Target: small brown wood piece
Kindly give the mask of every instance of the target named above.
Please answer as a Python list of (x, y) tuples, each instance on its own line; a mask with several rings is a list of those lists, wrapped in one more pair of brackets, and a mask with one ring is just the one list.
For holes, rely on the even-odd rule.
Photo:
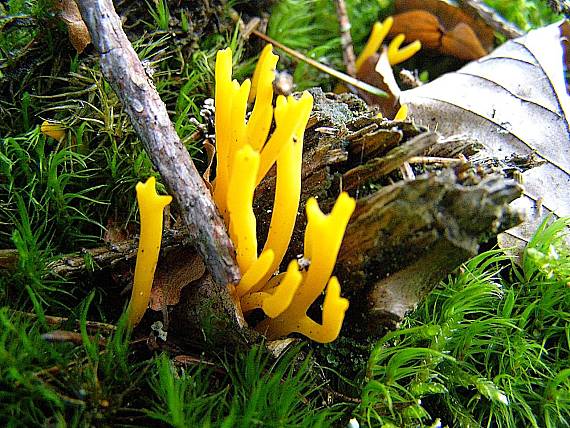
[(347, 191), (355, 190), (362, 184), (376, 180), (386, 175), (395, 170), (412, 157), (424, 152), (438, 141), (435, 133), (426, 132), (389, 151), (386, 155), (374, 159), (362, 165), (360, 165), (346, 172), (343, 176), (343, 188)]

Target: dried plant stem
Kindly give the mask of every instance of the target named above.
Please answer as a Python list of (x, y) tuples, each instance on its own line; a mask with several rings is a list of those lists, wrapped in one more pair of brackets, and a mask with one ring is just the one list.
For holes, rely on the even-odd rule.
[(497, 32), (510, 39), (514, 39), (523, 35), (523, 32), (513, 24), (504, 19), (490, 7), (480, 0), (460, 0), (459, 3), (462, 8), (473, 16), (479, 17), (484, 20), (486, 24), (490, 26)]
[(339, 21), (341, 45), (343, 50), (343, 59), (347, 72), (351, 76), (355, 78), (356, 74), (355, 57), (352, 39), (350, 31), (351, 26), (346, 7), (345, 0), (335, 0), (337, 15)]
[(466, 162), (466, 159), (454, 158), (437, 157), (423, 156), (415, 156), (408, 159), (407, 162), (410, 164), (440, 164), (446, 166), (453, 166), (461, 164)]
[[(86, 323), (86, 327), (89, 332), (96, 332), (94, 331), (103, 332), (109, 334), (113, 333), (116, 329), (116, 325), (101, 322), (91, 321), (87, 320)], [(69, 319), (64, 317), (52, 316), (46, 315), (45, 318), (46, 323), (51, 326), (59, 326), (69, 321)], [(30, 319), (36, 319), (38, 318), (36, 314), (32, 313), (17, 311), (13, 311), (13, 313)], [(79, 325), (78, 321), (76, 325)]]
[(338, 71), (319, 62), (307, 57), (301, 53), (282, 44), (276, 41), (265, 34), (257, 30), (253, 30), (251, 33), (271, 44), (291, 56), (301, 61), (305, 62), (313, 67), (334, 77), (349, 85), (374, 95), (381, 97), (387, 97), (387, 93), (376, 87), (352, 77), (344, 73)]

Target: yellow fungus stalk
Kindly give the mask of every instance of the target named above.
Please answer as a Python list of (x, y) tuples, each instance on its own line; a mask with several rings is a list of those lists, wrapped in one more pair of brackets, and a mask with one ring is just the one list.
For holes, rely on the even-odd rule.
[(309, 93), (305, 92), (298, 101), (292, 96), (286, 97), (279, 96), (275, 113), (276, 129), (264, 147), (261, 153), (260, 165), (256, 182), (258, 184), (265, 176), (276, 161), (279, 154), (288, 141), (294, 137), (301, 127), (304, 131), (313, 103), (313, 98)]
[[(393, 24), (393, 18), (389, 17), (382, 23), (376, 22), (373, 27), (371, 34), (363, 50), (356, 60), (355, 64), (357, 72), (368, 58), (375, 54), (380, 48), (391, 28)], [(421, 42), (417, 40), (400, 49), (401, 46), (405, 39), (405, 34), (398, 34), (390, 43), (388, 49), (388, 60), (391, 65), (395, 65), (405, 61), (417, 53), (421, 48)]]
[(265, 298), (262, 304), (262, 308), (266, 315), (271, 318), (275, 318), (283, 313), (291, 304), (299, 287), (302, 283), (303, 277), (299, 269), (298, 261), (294, 260), (290, 262), (290, 263), (282, 281), (282, 282), (273, 289), (271, 295)]
[(227, 221), (226, 210), (227, 189), (229, 178), (229, 157), (231, 146), (231, 119), (232, 105), (234, 90), (231, 79), (232, 73), (232, 52), (230, 48), (218, 51), (216, 58), (215, 73), (216, 77), (215, 82), (215, 118), (216, 152), (217, 161), (216, 172), (216, 179), (214, 185), (214, 199), (218, 208)]
[(399, 109), (394, 118), (394, 120), (398, 121), (402, 121), (406, 120), (408, 112), (408, 106), (407, 104), (403, 104)]
[[(257, 327), (261, 332), (266, 334), (268, 338), (273, 339), (295, 332), (300, 333), (315, 341), (323, 343), (330, 342), (336, 338), (341, 327), (345, 312), (348, 307), (348, 301), (340, 296), (340, 286), (335, 278), (330, 278), (338, 254), (346, 226), (355, 207), (355, 200), (343, 192), (338, 198), (330, 214), (326, 215), (321, 212), (315, 199), (309, 199), (306, 207), (308, 222), (305, 241), (310, 243), (309, 251), (305, 250), (305, 258), (310, 254), (310, 266), (287, 309), (278, 316), (264, 321)], [(329, 282), (325, 298), (325, 305), (323, 309), (323, 323), (319, 325), (308, 317), (306, 313), (310, 306), (319, 296)], [(317, 248), (321, 251), (311, 251), (311, 248)]]
[(355, 65), (357, 72), (362, 65), (368, 58), (376, 53), (380, 48), (383, 42), (390, 30), (393, 24), (393, 17), (387, 17), (383, 23), (377, 22), (373, 25), (373, 28), (368, 40), (363, 50), (355, 61)]
[(264, 250), (259, 257), (243, 275), (236, 289), (237, 296), (242, 297), (252, 291), (254, 287), (264, 284), (263, 279), (267, 276), (269, 276), (275, 272), (275, 269), (271, 270), (275, 257), (274, 253), (272, 249)]
[(260, 150), (265, 143), (269, 132), (273, 115), (273, 108), (272, 104), (273, 94), (273, 84), (276, 65), (279, 58), (277, 55), (273, 54), (271, 45), (267, 45), (262, 52), (254, 73), (249, 96), (250, 104), (255, 98), (255, 103), (251, 115), (247, 125), (247, 140), (254, 150)]
[(136, 326), (143, 316), (149, 304), (150, 294), (161, 245), (163, 221), (163, 210), (172, 200), (171, 196), (157, 194), (155, 186), (157, 181), (151, 176), (144, 184), (140, 182), (136, 185), (137, 201), (139, 206), (141, 226), (139, 242), (132, 293), (128, 308), (128, 323), (130, 327)]
[(391, 65), (395, 65), (405, 61), (410, 58), (418, 52), (421, 48), (421, 42), (417, 40), (409, 44), (402, 48), (400, 48), (405, 39), (405, 34), (399, 34), (391, 41), (388, 47), (388, 60)]
[(259, 165), (259, 153), (253, 150), (250, 145), (246, 145), (236, 152), (234, 159), (235, 164), (232, 169), (232, 174), (228, 189), (227, 202), (227, 208), (230, 220), (230, 227), (229, 225), (230, 236), (236, 247), (238, 265), (242, 273), (246, 272), (257, 258), (257, 244), (256, 221), (252, 206), (255, 187), (255, 180)]

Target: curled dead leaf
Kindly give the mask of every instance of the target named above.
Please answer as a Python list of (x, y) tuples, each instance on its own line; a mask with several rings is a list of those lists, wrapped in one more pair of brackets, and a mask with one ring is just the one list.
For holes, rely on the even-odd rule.
[(206, 164), (207, 166), (202, 176), (204, 181), (206, 185), (209, 189), (213, 195), (213, 187), (210, 181), (211, 168), (215, 157), (216, 150), (214, 145), (207, 139), (203, 143), (203, 148), (206, 153)]
[(385, 49), (381, 55), (375, 54), (366, 59), (359, 69), (356, 77), (361, 80), (383, 90), (387, 95), (387, 97), (381, 97), (362, 91), (358, 91), (360, 97), (364, 99), (368, 105), (373, 105), (379, 107), (381, 114), (385, 117), (393, 118), (400, 106), (398, 99), (400, 92), (394, 77), (391, 65), (389, 63), (386, 51)]
[(55, 0), (55, 6), (59, 13), (60, 18), (64, 21), (67, 26), (69, 35), (69, 40), (78, 53), (82, 53), (86, 46), (92, 41), (88, 30), (81, 16), (78, 6), (74, 0)]
[(454, 29), (443, 36), (441, 40), (441, 52), (445, 54), (451, 55), (464, 60), (470, 60), (480, 58), (484, 56), (488, 53), (483, 47), (472, 28), (468, 25), (464, 23), (459, 23)]
[(443, 34), (443, 30), (436, 16), (428, 12), (421, 10), (412, 10), (412, 11), (401, 13), (394, 16), (394, 22), (389, 34), (392, 36), (403, 33), (406, 37), (406, 41), (416, 40), (420, 40), (424, 48), (436, 50), (441, 47), (441, 38)]
[(200, 256), (193, 249), (185, 248), (178, 248), (169, 252), (160, 260), (155, 275), (150, 300), (150, 307), (152, 310), (159, 311), (169, 306), (175, 305), (179, 302), (182, 289), (192, 282), (201, 278), (205, 272), (205, 266)]
[(463, 60), (470, 60), (477, 59), (487, 54), (493, 46), (494, 40), (494, 34), (492, 28), (483, 21), (468, 14), (460, 8), (441, 0), (401, 0), (396, 2), (396, 10), (401, 13), (394, 16), (394, 23), (389, 34), (393, 37), (400, 33), (405, 34), (407, 41), (420, 40), (423, 47), (451, 55)]

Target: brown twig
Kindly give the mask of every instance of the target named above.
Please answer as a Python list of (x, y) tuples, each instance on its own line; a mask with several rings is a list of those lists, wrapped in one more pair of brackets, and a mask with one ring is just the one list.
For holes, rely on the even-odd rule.
[(466, 159), (454, 158), (437, 157), (427, 156), (416, 156), (409, 158), (407, 162), (410, 164), (438, 164), (446, 166), (454, 166), (462, 164), (466, 162)]
[[(138, 239), (130, 239), (111, 243), (99, 247), (87, 249), (83, 249), (78, 253), (67, 254), (48, 264), (48, 268), (51, 274), (66, 278), (81, 274), (90, 270), (100, 270), (114, 266), (119, 263), (124, 262), (128, 262), (136, 257), (138, 245)], [(177, 229), (167, 229), (163, 232), (161, 248), (161, 252), (164, 253), (171, 249), (190, 246), (192, 242), (188, 236), (185, 230)], [(18, 261), (18, 251), (15, 249), (7, 249), (5, 250), (0, 250), (0, 270), (4, 269), (9, 270), (15, 269)]]
[[(83, 338), (80, 333), (64, 330), (55, 330), (42, 334), (41, 337), (48, 342), (68, 342), (72, 343), (76, 345), (83, 345)], [(106, 339), (101, 337), (97, 339), (100, 346), (106, 346)], [(90, 340), (94, 340), (94, 337), (89, 337)]]
[[(101, 322), (91, 321), (86, 321), (86, 327), (89, 332), (97, 331), (102, 332), (109, 334), (113, 333), (117, 328), (115, 325), (110, 324)], [(46, 323), (51, 326), (59, 326), (69, 321), (69, 318), (54, 316), (45, 315), (45, 319)], [(29, 319), (36, 319), (39, 317), (33, 313), (17, 311), (13, 311), (14, 314), (25, 317)], [(76, 321), (76, 325), (79, 326), (79, 321)]]
[(335, 0), (336, 10), (340, 28), (340, 38), (343, 51), (343, 59), (347, 72), (351, 76), (355, 78), (356, 74), (355, 57), (352, 39), (350, 31), (351, 27), (350, 21), (347, 12), (346, 5), (344, 0)]
[(459, 0), (460, 6), (470, 14), (480, 18), (495, 31), (510, 39), (516, 38), (522, 36), (523, 32), (513, 24), (509, 22), (496, 13), (494, 10), (479, 0)]
[(215, 281), (219, 284), (237, 283), (241, 275), (235, 261), (235, 251), (209, 192), (193, 163), (188, 152), (176, 133), (165, 106), (122, 28), (120, 17), (116, 13), (111, 0), (77, 0), (82, 17), (89, 30), (95, 47), (100, 54), (101, 67), (104, 75), (122, 101), (124, 108), (153, 163), (159, 171), (169, 190), (177, 202), (194, 244), (198, 249)]
[(383, 157), (373, 159), (365, 164), (356, 167), (350, 170), (343, 175), (343, 186), (344, 190), (354, 190), (364, 183), (375, 180), (397, 169), (410, 158), (419, 155), (437, 142), (437, 135), (434, 133), (426, 132), (411, 139), (407, 142), (391, 150)]

